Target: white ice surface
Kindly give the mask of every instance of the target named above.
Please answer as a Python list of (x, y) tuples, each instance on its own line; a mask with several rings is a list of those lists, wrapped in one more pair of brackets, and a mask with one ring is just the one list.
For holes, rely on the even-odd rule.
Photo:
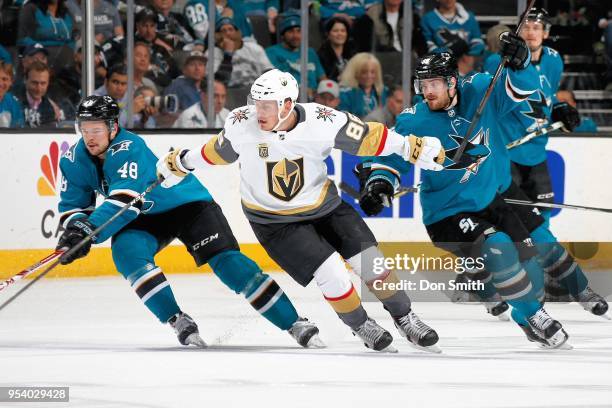
[[(328, 348), (323, 350), (303, 350), (290, 337), (259, 317), (241, 297), (230, 292), (212, 275), (169, 275), (179, 306), (198, 322), (202, 336), (212, 347), (205, 351), (179, 346), (172, 330), (155, 320), (122, 278), (70, 279), (46, 279), (37, 283), (17, 301), (0, 312), (0, 386), (70, 386), (70, 403), (0, 403), (0, 406), (31, 407), (284, 407), (330, 408), (335, 407), (612, 407), (612, 323), (589, 315), (576, 304), (552, 305), (547, 310), (564, 324), (574, 347), (572, 351), (543, 351), (527, 341), (520, 329), (510, 322), (500, 322), (486, 314), (482, 306), (441, 303), (417, 303), (413, 309), (440, 334), (443, 354), (435, 355), (413, 349), (399, 336), (386, 312), (376, 303), (365, 304), (369, 314), (394, 334), (398, 354), (381, 354), (366, 350), (341, 323), (313, 285), (304, 290), (283, 274), (273, 274), (293, 300), (299, 312), (317, 323)], [(17, 287), (0, 293), (0, 303), (14, 292)]]

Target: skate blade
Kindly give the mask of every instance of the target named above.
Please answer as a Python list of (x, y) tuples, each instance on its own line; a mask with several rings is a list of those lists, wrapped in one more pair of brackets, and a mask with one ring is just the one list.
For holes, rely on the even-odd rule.
[(385, 348), (381, 350), (377, 351), (380, 353), (398, 353), (398, 350), (392, 345), (390, 345)]
[(438, 354), (442, 354), (442, 349), (436, 344), (434, 344), (430, 346), (421, 346), (413, 343), (409, 341), (409, 344), (414, 348), (418, 350), (430, 353)]
[(313, 335), (309, 340), (305, 348), (314, 349), (320, 349), (327, 348), (326, 344), (320, 339), (318, 335)]
[(612, 317), (608, 314), (610, 313), (604, 313), (604, 314), (597, 317), (600, 317), (605, 320), (612, 320)]
[(569, 343), (568, 342), (569, 337), (565, 331), (565, 330), (562, 329), (558, 332), (552, 337), (556, 337), (558, 335), (562, 335), (563, 339), (560, 343), (556, 344), (545, 344), (539, 343), (540, 347), (546, 349), (551, 350), (555, 349), (560, 350), (569, 350), (573, 349), (573, 346)]
[(496, 316), (500, 321), (507, 322), (511, 320), (509, 315), (508, 314), (507, 310), (506, 312), (501, 313), (500, 315)]
[(191, 333), (186, 339), (187, 346), (188, 345), (192, 345), (201, 348), (207, 348), (208, 346), (200, 336), (196, 333)]

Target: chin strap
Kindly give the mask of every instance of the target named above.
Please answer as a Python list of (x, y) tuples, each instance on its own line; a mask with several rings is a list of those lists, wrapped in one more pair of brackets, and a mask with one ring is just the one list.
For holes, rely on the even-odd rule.
[(281, 118), (280, 113), (280, 106), (277, 114), (278, 122), (273, 128), (271, 131), (277, 131), (278, 129), (282, 124), (284, 122), (290, 117), (295, 107), (295, 102), (292, 101), (291, 109), (290, 109), (288, 114), (283, 118)]

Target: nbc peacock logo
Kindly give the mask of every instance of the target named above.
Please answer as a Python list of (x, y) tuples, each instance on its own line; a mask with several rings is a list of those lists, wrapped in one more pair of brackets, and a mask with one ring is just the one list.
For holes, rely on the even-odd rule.
[(59, 163), (60, 159), (70, 147), (68, 142), (63, 141), (60, 146), (57, 142), (53, 141), (49, 146), (48, 154), (45, 154), (41, 157), (40, 164), (42, 175), (38, 180), (37, 185), (37, 191), (40, 196), (53, 196), (57, 195), (57, 184), (59, 177)]

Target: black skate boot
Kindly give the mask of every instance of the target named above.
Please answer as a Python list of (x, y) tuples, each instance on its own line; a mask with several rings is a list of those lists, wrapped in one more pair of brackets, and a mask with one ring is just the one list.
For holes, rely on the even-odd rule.
[(506, 313), (509, 309), (509, 305), (504, 301), (500, 301), (496, 302), (483, 302), (484, 305), (488, 313), (502, 321), (508, 321), (510, 320), (507, 313)]
[(299, 317), (293, 325), (287, 331), (298, 343), (300, 345), (305, 348), (325, 348), (326, 346), (318, 336), (319, 330), (314, 323), (310, 322), (305, 318)]
[(407, 315), (397, 318), (393, 318), (395, 324), (401, 335), (407, 339), (412, 346), (421, 350), (436, 353), (441, 353), (441, 349), (435, 344), (438, 342), (439, 338), (436, 332), (426, 324), (422, 322), (418, 316), (411, 310)]
[(376, 351), (397, 352), (397, 351), (391, 344), (393, 339), (390, 333), (382, 327), (377, 324), (373, 319), (369, 318), (360, 326), (351, 331), (363, 341), (365, 346)]
[(596, 293), (588, 286), (579, 294), (574, 296), (574, 300), (579, 303), (586, 310), (594, 315), (599, 316), (607, 320), (611, 320), (610, 316), (607, 313), (609, 308), (607, 301), (603, 297)]
[(191, 317), (185, 313), (181, 312), (171, 317), (168, 322), (173, 328), (177, 336), (180, 343), (184, 345), (193, 345), (202, 348), (206, 348), (207, 344), (202, 339), (199, 335), (199, 333), (197, 325)]
[(537, 341), (543, 348), (554, 349), (558, 348), (569, 349), (573, 348), (567, 342), (569, 336), (562, 327), (561, 323), (549, 316), (543, 308), (540, 308), (535, 314), (527, 319), (530, 328), (536, 336), (537, 338), (531, 338), (528, 332), (523, 329), (531, 341)]

